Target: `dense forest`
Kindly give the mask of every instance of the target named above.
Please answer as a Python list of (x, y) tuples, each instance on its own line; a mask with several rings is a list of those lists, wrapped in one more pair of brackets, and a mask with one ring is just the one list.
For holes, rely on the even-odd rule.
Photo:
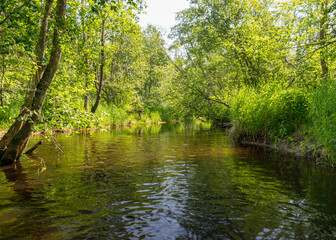
[(238, 141), (248, 140), (274, 144), (284, 143), (300, 150), (304, 154), (311, 154), (332, 164), (336, 164), (336, 86), (335, 79), (336, 24), (335, 20), (336, 4), (327, 0), (297, 0), (283, 1), (263, 0), (190, 0), (190, 7), (177, 15), (178, 22), (169, 35), (173, 43), (168, 47), (161, 30), (153, 26), (142, 29), (139, 24), (139, 15), (145, 8), (145, 2), (132, 0), (5, 0), (0, 2), (0, 123), (3, 130), (9, 130), (0, 143), (2, 164), (7, 164), (21, 155), (32, 132), (71, 129), (102, 128), (115, 125), (159, 123), (193, 118), (231, 125), (230, 134)]

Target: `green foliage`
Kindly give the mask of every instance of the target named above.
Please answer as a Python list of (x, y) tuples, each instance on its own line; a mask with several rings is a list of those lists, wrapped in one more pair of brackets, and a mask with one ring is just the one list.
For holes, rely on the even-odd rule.
[(0, 106), (0, 128), (3, 129), (7, 128), (13, 121), (15, 116), (16, 117), (19, 114), (21, 106), (17, 103), (19, 102), (14, 102), (9, 105)]
[(51, 130), (55, 129), (66, 130), (70, 129), (74, 130), (92, 128), (108, 128), (112, 126), (139, 125), (137, 124), (158, 124), (162, 122), (161, 115), (166, 116), (167, 114), (164, 109), (159, 109), (155, 108), (151, 109), (147, 109), (140, 115), (136, 112), (129, 111), (130, 106), (107, 105), (106, 103), (101, 104), (96, 114), (93, 114), (77, 108), (68, 104), (54, 105), (46, 103), (44, 108), (40, 124), (37, 126), (36, 130)]
[(108, 106), (104, 104), (98, 109), (97, 116), (101, 118), (100, 119), (102, 124), (101, 125), (109, 126), (113, 125), (115, 126), (126, 125), (130, 122), (132, 118), (127, 112), (126, 108), (113, 105)]
[[(142, 30), (138, 23), (138, 16), (144, 5), (142, 0), (121, 1), (103, 0), (68, 0), (67, 5), (66, 35), (61, 40), (63, 53), (56, 77), (49, 90), (41, 115), (41, 122), (35, 130), (96, 128), (120, 125), (157, 123), (185, 119), (213, 120), (219, 122), (232, 122), (239, 136), (267, 139), (273, 141), (290, 138), (298, 132), (306, 134), (306, 138), (325, 149), (324, 155), (335, 161), (336, 157), (335, 140), (335, 84), (327, 79), (335, 79), (336, 68), (335, 59), (336, 46), (335, 21), (335, 5), (325, 0), (304, 1), (206, 0), (191, 0), (189, 8), (177, 14), (178, 23), (170, 35), (174, 43), (168, 50), (161, 31), (152, 25)], [(37, 69), (36, 56), (36, 47), (44, 2), (33, 0), (13, 0), (0, 3), (0, 62), (1, 96), (0, 121), (3, 128), (8, 126), (18, 113), (28, 91), (33, 91), (31, 82)], [(48, 30), (45, 60), (49, 58), (55, 21), (51, 15)], [(101, 102), (95, 115), (89, 113), (97, 98)], [(101, 78), (103, 82), (102, 92), (98, 91)], [(105, 41), (101, 36), (104, 31)], [(53, 5), (52, 16), (55, 10)]]
[(156, 123), (161, 122), (166, 122), (168, 123), (174, 121), (172, 120), (177, 120), (182, 119), (182, 116), (178, 115), (178, 113), (175, 108), (171, 107), (165, 107), (161, 106), (159, 107), (154, 107), (147, 110), (148, 111), (152, 114), (149, 115), (154, 115), (153, 119), (156, 119)]
[(330, 160), (333, 165), (336, 165), (336, 105), (336, 85), (334, 81), (326, 81), (312, 93), (312, 110), (310, 114), (311, 119), (312, 123), (307, 130), (308, 134), (315, 140), (317, 146), (323, 146), (324, 149), (323, 156)]
[(289, 135), (299, 130), (302, 125), (307, 122), (309, 111), (309, 100), (306, 93), (300, 89), (294, 89), (284, 90), (278, 87), (267, 87), (257, 90), (253, 89), (249, 89), (241, 91), (234, 100), (233, 107), (231, 111), (231, 118), (238, 135), (243, 136), (267, 138), (274, 140), (287, 137)]
[(90, 128), (94, 126), (97, 120), (93, 115), (77, 108), (73, 108), (65, 106), (60, 106), (52, 109), (46, 109), (43, 111), (43, 115), (41, 119), (40, 126), (38, 126), (44, 130), (49, 129), (59, 129), (63, 130), (70, 129), (77, 129)]

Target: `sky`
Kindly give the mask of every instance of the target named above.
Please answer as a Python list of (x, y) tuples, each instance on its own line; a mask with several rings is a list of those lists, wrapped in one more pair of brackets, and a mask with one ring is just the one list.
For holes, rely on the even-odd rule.
[(175, 14), (180, 11), (190, 6), (188, 0), (145, 0), (147, 5), (147, 9), (146, 10), (147, 14), (142, 14), (140, 17), (140, 25), (145, 28), (149, 24), (156, 26), (160, 26), (164, 30), (166, 34), (169, 33), (171, 27), (172, 27), (177, 23), (175, 20)]

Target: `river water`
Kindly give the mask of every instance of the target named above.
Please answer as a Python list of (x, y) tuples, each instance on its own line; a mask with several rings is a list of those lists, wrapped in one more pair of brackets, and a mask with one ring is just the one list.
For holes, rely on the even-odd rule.
[[(258, 149), (233, 145), (221, 131), (208, 129), (208, 125), (176, 124), (75, 134), (71, 136), (59, 135), (39, 147), (34, 154), (22, 157), (20, 164), (10, 167), (3, 168), (0, 174), (0, 239), (211, 239), (336, 239), (336, 175), (334, 171), (315, 165), (309, 161), (285, 157)], [(39, 140), (37, 137), (31, 144)]]

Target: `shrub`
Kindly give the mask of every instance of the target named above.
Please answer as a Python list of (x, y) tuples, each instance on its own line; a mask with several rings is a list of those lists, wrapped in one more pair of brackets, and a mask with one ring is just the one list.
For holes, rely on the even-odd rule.
[(310, 115), (312, 122), (312, 126), (307, 129), (309, 135), (316, 141), (317, 145), (322, 145), (325, 151), (324, 153), (325, 157), (329, 159), (334, 166), (336, 163), (336, 85), (334, 82), (330, 82), (326, 81), (312, 93), (312, 110)]
[(300, 128), (302, 124), (306, 122), (308, 118), (308, 109), (309, 103), (307, 95), (302, 89), (292, 89), (286, 90), (268, 86), (262, 89), (257, 90), (251, 89), (247, 89), (240, 92), (235, 99), (231, 111), (231, 119), (235, 127), (238, 136), (247, 136), (269, 138), (273, 140), (285, 137), (293, 133)]
[(0, 106), (0, 127), (1, 129), (5, 129), (10, 126), (10, 125), (13, 121), (14, 118), (18, 116), (19, 112), (20, 112), (21, 106), (18, 102), (13, 102), (8, 105)]

